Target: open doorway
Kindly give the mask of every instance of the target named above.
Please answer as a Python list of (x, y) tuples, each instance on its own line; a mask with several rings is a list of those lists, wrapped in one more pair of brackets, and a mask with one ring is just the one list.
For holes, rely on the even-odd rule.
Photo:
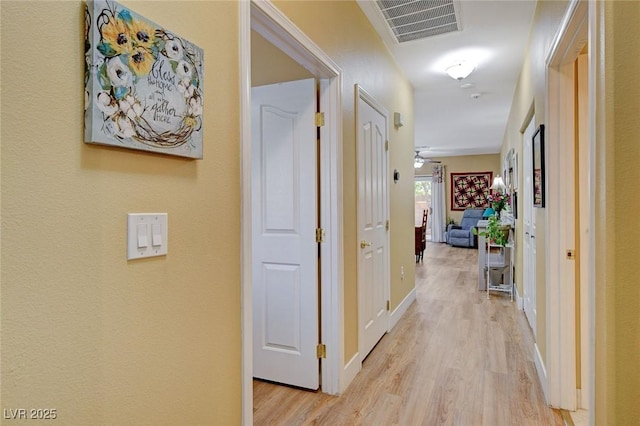
[(594, 61), (597, 53), (598, 28), (591, 28), (594, 22), (591, 15), (596, 9), (589, 4), (577, 1), (570, 4), (547, 57), (547, 119), (548, 129), (547, 176), (554, 185), (547, 184), (549, 204), (545, 207), (547, 250), (546, 269), (553, 272), (547, 274), (545, 283), (546, 301), (546, 372), (547, 380), (542, 382), (549, 404), (566, 410), (587, 409), (583, 413), (593, 425), (594, 413), (595, 342), (593, 323), (595, 308), (595, 211), (595, 149), (597, 136), (596, 123), (596, 103), (589, 97), (595, 93), (598, 79), (591, 72), (597, 69)]
[(320, 343), (326, 346), (326, 359), (319, 355), (321, 367), (320, 381), (323, 392), (337, 394), (346, 387), (341, 367), (344, 363), (342, 330), (343, 306), (341, 302), (343, 290), (341, 270), (343, 261), (341, 196), (342, 178), (342, 164), (340, 147), (342, 106), (340, 98), (341, 72), (336, 64), (269, 2), (252, 2), (240, 2), (240, 64), (242, 75), (241, 83), (242, 197), (242, 342), (243, 350), (242, 368), (243, 380), (243, 424), (253, 424), (253, 273), (252, 268), (254, 248), (252, 219), (253, 213), (252, 191), (253, 187), (251, 107), (251, 30), (255, 31), (308, 71), (318, 82), (319, 109), (324, 113), (324, 125), (318, 129), (318, 136), (322, 142), (318, 151), (319, 193), (320, 204), (318, 214), (318, 221), (323, 231), (318, 250), (321, 259), (319, 278), (322, 291), (319, 297), (320, 321)]
[(252, 271), (253, 317), (253, 377), (259, 379), (314, 390), (319, 388), (319, 364), (316, 354), (319, 341), (319, 280), (318, 267), (320, 263), (315, 238), (316, 229), (320, 227), (318, 219), (319, 199), (317, 193), (318, 183), (317, 132), (315, 117), (317, 107), (316, 82), (312, 74), (259, 34), (252, 29), (251, 33), (252, 177)]
[(424, 176), (415, 176), (415, 187), (414, 191), (415, 201), (415, 227), (421, 227), (425, 211), (427, 212), (426, 241), (432, 241), (431, 223), (432, 209), (432, 175), (426, 175)]

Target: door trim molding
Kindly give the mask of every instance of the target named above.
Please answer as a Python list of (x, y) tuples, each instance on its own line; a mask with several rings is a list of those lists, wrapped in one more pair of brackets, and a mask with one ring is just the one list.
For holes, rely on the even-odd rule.
[[(547, 226), (545, 235), (548, 249), (546, 253), (546, 297), (547, 311), (546, 315), (547, 371), (547, 401), (552, 406), (573, 411), (577, 408), (576, 391), (576, 346), (575, 342), (576, 324), (575, 318), (576, 306), (575, 290), (576, 286), (575, 261), (566, 259), (564, 250), (575, 249), (575, 227), (565, 225), (575, 221), (575, 166), (575, 125), (569, 125), (575, 122), (575, 80), (574, 63), (588, 39), (588, 3), (576, 0), (571, 0), (546, 58), (546, 108), (548, 136), (547, 164), (549, 177), (547, 187), (549, 202), (545, 212)], [(588, 175), (593, 177), (592, 170), (588, 170)], [(590, 75), (589, 85), (593, 84)], [(590, 311), (583, 314), (591, 315)]]
[[(611, 22), (607, 18), (612, 11), (613, 5), (604, 1), (589, 1), (588, 95), (590, 100), (588, 113), (589, 133), (588, 186), (590, 211), (589, 228), (593, 230), (588, 241), (590, 248), (588, 255), (589, 271), (588, 289), (586, 293), (589, 316), (587, 338), (590, 343), (587, 378), (589, 386), (587, 393), (583, 389), (583, 398), (587, 398), (589, 406), (589, 424), (604, 424), (611, 418), (609, 414), (616, 411), (610, 401), (615, 401), (615, 394), (612, 396), (609, 372), (615, 362), (610, 351), (611, 344), (606, 335), (609, 330), (607, 308), (611, 292), (605, 284), (610, 278), (615, 276), (614, 266), (614, 255), (615, 243), (611, 235), (613, 228), (610, 204), (616, 198), (613, 193), (614, 153), (615, 138), (613, 126), (608, 126), (612, 119), (613, 111), (613, 104), (607, 101), (613, 94), (612, 86), (607, 83), (609, 67), (605, 66), (610, 52), (606, 52), (607, 38), (605, 27)], [(598, 396), (596, 404), (596, 379), (598, 387)], [(596, 287), (596, 281), (601, 284)], [(598, 366), (596, 372), (596, 357)]]
[[(535, 259), (537, 256), (537, 244), (536, 247), (536, 256), (533, 256), (531, 232), (533, 223), (535, 227), (536, 218), (535, 213), (536, 209), (533, 207), (532, 188), (533, 175), (532, 164), (532, 143), (531, 139), (535, 131), (536, 117), (534, 111), (534, 104), (532, 103), (529, 113), (521, 129), (522, 139), (522, 174), (523, 178), (522, 187), (522, 230), (523, 272), (522, 276), (523, 280), (523, 299), (522, 308), (533, 335), (534, 341), (537, 341), (538, 331), (537, 320), (537, 305), (540, 301), (536, 294), (537, 290), (537, 263)], [(531, 305), (532, 312), (531, 318), (529, 318), (526, 308)], [(533, 302), (525, 306), (525, 299), (533, 300)], [(526, 236), (529, 230), (529, 237)], [(527, 226), (527, 219), (529, 222)]]
[(342, 154), (342, 102), (341, 98), (342, 72), (339, 66), (281, 12), (267, 0), (243, 0), (238, 3), (239, 13), (240, 111), (241, 165), (241, 258), (242, 362), (242, 424), (253, 425), (252, 316), (251, 175), (251, 29), (255, 30), (277, 47), (286, 53), (320, 79), (320, 106), (325, 114), (325, 125), (321, 130), (320, 175), (321, 185), (320, 196), (322, 200), (320, 211), (321, 226), (326, 230), (325, 242), (321, 244), (321, 285), (323, 289), (321, 296), (321, 338), (327, 349), (327, 357), (321, 360), (321, 385), (324, 393), (337, 394), (342, 390), (344, 377), (343, 328), (344, 309), (343, 298), (343, 267)]

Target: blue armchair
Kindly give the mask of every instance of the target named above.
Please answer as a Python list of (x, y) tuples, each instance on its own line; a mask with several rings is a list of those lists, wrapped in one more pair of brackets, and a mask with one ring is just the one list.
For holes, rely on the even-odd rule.
[(482, 219), (484, 211), (484, 209), (468, 209), (464, 211), (460, 225), (448, 225), (446, 235), (446, 243), (453, 246), (468, 247), (474, 247), (476, 243), (476, 237), (473, 233), (473, 228), (477, 226), (478, 221)]

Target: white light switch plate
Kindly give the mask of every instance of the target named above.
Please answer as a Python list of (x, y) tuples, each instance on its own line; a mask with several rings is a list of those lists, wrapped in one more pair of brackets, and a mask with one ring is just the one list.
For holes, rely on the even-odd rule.
[[(166, 255), (168, 246), (168, 217), (167, 213), (129, 213), (127, 223), (127, 259), (129, 260)], [(138, 233), (142, 229), (146, 229), (146, 243), (144, 247), (139, 247), (139, 243), (140, 239)], [(141, 228), (137, 225), (143, 225)]]

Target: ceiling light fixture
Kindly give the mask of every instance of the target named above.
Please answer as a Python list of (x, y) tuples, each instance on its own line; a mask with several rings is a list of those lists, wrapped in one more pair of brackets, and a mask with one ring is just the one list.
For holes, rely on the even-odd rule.
[(414, 168), (417, 169), (422, 167), (425, 162), (424, 158), (421, 157), (417, 151), (414, 157)]
[(472, 63), (467, 61), (460, 61), (446, 68), (445, 71), (450, 77), (459, 81), (467, 77), (474, 71), (476, 66)]

